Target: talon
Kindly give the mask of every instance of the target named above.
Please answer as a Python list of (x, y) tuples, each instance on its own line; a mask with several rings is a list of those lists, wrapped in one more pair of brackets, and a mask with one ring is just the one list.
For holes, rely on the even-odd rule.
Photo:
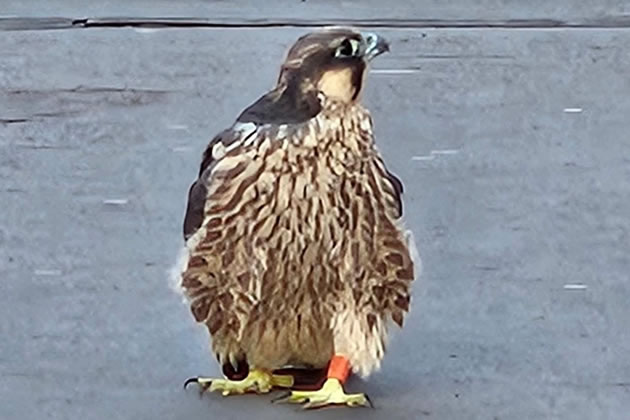
[(193, 377), (189, 378), (184, 382), (183, 389), (186, 390), (188, 385), (192, 383), (200, 384), (199, 383), (199, 377)]
[(303, 410), (313, 410), (323, 408), (331, 404), (325, 401), (307, 401), (302, 407)]
[(364, 394), (365, 399), (367, 403), (367, 405), (366, 406), (373, 409), (375, 408), (371, 400), (368, 395), (369, 394)]
[(289, 392), (285, 392), (283, 393), (279, 396), (271, 400), (272, 403), (283, 403), (287, 401), (282, 401), (288, 399), (292, 394), (290, 391)]

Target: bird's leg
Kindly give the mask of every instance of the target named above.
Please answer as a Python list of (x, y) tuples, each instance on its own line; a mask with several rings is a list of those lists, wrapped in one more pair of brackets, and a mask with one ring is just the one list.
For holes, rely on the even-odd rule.
[(264, 393), (268, 393), (275, 387), (290, 388), (293, 384), (293, 377), (289, 375), (275, 375), (265, 370), (257, 369), (251, 369), (245, 379), (239, 381), (235, 381), (227, 379), (218, 379), (202, 377), (190, 378), (185, 382), (184, 387), (193, 382), (198, 384), (203, 391), (217, 392), (221, 392), (223, 396), (238, 394), (243, 394), (247, 392)]
[(332, 405), (346, 405), (351, 407), (364, 406), (372, 406), (367, 396), (363, 393), (355, 394), (345, 394), (343, 386), (350, 372), (350, 368), (349, 361), (344, 357), (340, 355), (335, 355), (331, 360), (329, 366), (326, 380), (320, 389), (315, 391), (291, 391), (287, 394), (273, 401), (283, 403), (291, 403), (304, 404), (302, 408), (317, 408)]

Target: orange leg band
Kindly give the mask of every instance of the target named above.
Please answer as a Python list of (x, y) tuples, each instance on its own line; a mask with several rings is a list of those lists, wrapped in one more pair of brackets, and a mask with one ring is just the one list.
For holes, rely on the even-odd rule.
[(345, 357), (338, 355), (334, 355), (331, 359), (328, 369), (327, 378), (334, 378), (339, 380), (343, 385), (348, 378), (350, 371), (350, 365), (349, 361)]

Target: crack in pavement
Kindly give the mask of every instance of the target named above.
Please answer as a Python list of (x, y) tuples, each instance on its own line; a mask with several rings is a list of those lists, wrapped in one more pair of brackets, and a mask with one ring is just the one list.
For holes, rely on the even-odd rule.
[(302, 27), (319, 27), (341, 25), (346, 25), (363, 28), (389, 28), (428, 29), (432, 28), (447, 29), (605, 29), (623, 29), (630, 28), (630, 15), (612, 15), (573, 21), (554, 19), (516, 19), (496, 20), (474, 19), (403, 19), (399, 18), (367, 19), (306, 19), (276, 18), (258, 19), (236, 18), (218, 18), (214, 19), (181, 17), (176, 18), (120, 17), (85, 18), (41, 17), (36, 18), (22, 17), (8, 17), (0, 18), (0, 31), (66, 29), (139, 27), (143, 28), (257, 28)]

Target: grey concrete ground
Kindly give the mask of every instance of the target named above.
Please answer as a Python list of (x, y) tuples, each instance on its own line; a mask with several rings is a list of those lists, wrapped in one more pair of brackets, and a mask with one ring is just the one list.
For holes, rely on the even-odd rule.
[[(370, 76), (365, 101), (374, 115), (378, 142), (393, 171), (405, 181), (407, 223), (415, 232), (424, 263), (424, 275), (416, 284), (411, 314), (403, 331), (396, 333), (381, 372), (348, 387), (368, 392), (378, 407), (373, 410), (332, 409), (302, 414), (295, 407), (271, 405), (269, 396), (222, 397), (181, 390), (185, 377), (219, 372), (207, 349), (207, 331), (195, 325), (187, 308), (169, 288), (167, 272), (181, 244), (180, 228), (187, 191), (206, 141), (272, 84), (286, 47), (307, 28), (158, 29), (128, 28), (17, 30), (14, 18), (0, 22), (0, 419), (140, 419), (347, 418), (376, 419), (630, 419), (630, 137), (630, 31), (617, 24), (591, 29), (378, 28), (392, 43), (392, 54), (379, 58)], [(629, 11), (624, 2), (608, 1), (572, 7), (568, 2), (538, 2), (481, 1), (468, 8), (464, 2), (425, 1), (389, 9), (375, 2), (279, 2), (263, 17), (342, 18), (536, 19), (549, 17), (567, 22), (596, 18), (615, 23)], [(219, 2), (183, 1), (179, 10), (170, 2), (103, 2), (87, 7), (75, 1), (23, 2), (4, 0), (1, 15), (24, 17), (184, 16), (213, 18), (257, 17), (254, 7)]]

